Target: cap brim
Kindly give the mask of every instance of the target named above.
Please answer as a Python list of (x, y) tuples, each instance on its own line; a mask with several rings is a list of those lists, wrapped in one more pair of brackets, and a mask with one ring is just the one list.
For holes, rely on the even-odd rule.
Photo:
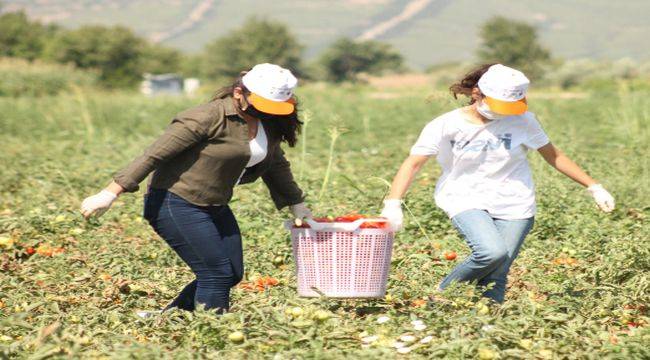
[(510, 102), (499, 100), (486, 96), (485, 101), (489, 107), (491, 111), (499, 114), (506, 115), (518, 115), (522, 114), (526, 112), (528, 107), (527, 103), (526, 98), (516, 101)]
[(269, 114), (278, 115), (288, 115), (294, 112), (295, 108), (295, 100), (292, 98), (288, 100), (283, 102), (273, 101), (262, 97), (252, 92), (248, 97), (248, 101), (258, 110), (265, 113)]

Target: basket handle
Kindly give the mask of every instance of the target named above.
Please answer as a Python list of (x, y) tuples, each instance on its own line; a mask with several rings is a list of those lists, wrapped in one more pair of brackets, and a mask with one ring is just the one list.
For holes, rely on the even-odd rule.
[[(364, 218), (356, 220), (352, 222), (331, 222), (333, 223), (326, 222), (320, 223), (308, 218), (304, 221), (311, 227), (309, 228), (319, 231), (331, 230), (336, 231), (345, 231), (349, 232), (357, 230), (363, 223), (368, 222), (388, 222), (388, 220), (384, 218)], [(294, 229), (294, 222), (290, 220), (285, 222), (285, 228), (288, 230)]]

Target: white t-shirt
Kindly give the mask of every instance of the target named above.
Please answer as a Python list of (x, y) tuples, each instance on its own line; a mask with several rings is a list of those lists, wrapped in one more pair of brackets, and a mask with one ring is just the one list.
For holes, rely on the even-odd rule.
[(263, 161), (267, 154), (268, 141), (262, 124), (260, 120), (258, 123), (258, 128), (257, 133), (255, 138), (249, 142), (251, 154), (251, 156), (246, 166), (248, 168), (253, 166)]
[(522, 219), (534, 216), (536, 210), (534, 186), (526, 155), (529, 149), (535, 150), (549, 143), (549, 139), (533, 113), (527, 112), (521, 115), (510, 116), (481, 125), (471, 123), (460, 108), (440, 116), (426, 125), (416, 143), (411, 150), (411, 155), (436, 156), (443, 172), (436, 185), (435, 194), (435, 203), (451, 217), (470, 209), (484, 209), (494, 218), (509, 219)]
[(247, 168), (249, 168), (263, 161), (267, 155), (268, 149), (268, 140), (263, 126), (260, 120), (258, 126), (256, 137), (249, 142), (251, 156), (249, 160), (241, 174), (237, 182), (238, 185)]

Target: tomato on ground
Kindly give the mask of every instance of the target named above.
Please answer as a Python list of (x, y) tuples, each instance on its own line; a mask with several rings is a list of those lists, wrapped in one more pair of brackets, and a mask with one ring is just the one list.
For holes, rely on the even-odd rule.
[(451, 261), (456, 259), (457, 257), (457, 256), (456, 252), (452, 251), (448, 251), (444, 253), (445, 259)]

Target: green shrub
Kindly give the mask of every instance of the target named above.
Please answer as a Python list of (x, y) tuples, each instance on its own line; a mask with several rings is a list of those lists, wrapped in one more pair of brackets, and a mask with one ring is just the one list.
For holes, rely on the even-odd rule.
[(257, 63), (273, 63), (289, 69), (300, 76), (302, 46), (298, 42), (295, 36), (291, 33), (286, 25), (276, 22), (251, 18), (244, 23), (241, 28), (236, 29), (210, 43), (205, 47), (203, 68), (204, 75), (212, 79), (225, 77), (232, 78), (238, 76), (241, 71), (250, 69)]
[(532, 79), (538, 79), (542, 77), (544, 66), (550, 59), (550, 52), (539, 43), (536, 29), (527, 23), (508, 19), (504, 17), (499, 16), (491, 19), (482, 25), (480, 32), (482, 43), (477, 53), (480, 61), (484, 63), (498, 62), (519, 69), (525, 73)]
[(341, 38), (332, 44), (324, 53), (320, 58), (320, 62), (326, 73), (326, 78), (331, 81), (337, 82), (348, 81), (355, 81), (360, 73), (377, 74), (381, 74), (387, 71), (400, 71), (404, 70), (404, 59), (402, 55), (395, 50), (391, 45), (384, 43), (370, 40), (366, 41), (356, 41), (346, 38)]
[(559, 87), (563, 89), (582, 88), (594, 90), (609, 89), (616, 89), (620, 81), (632, 81), (638, 84), (648, 83), (647, 79), (650, 79), (650, 62), (640, 63), (633, 60), (624, 58), (616, 61), (597, 61), (589, 59), (582, 59), (568, 60), (558, 64), (549, 69), (541, 83), (543, 85)]
[(45, 58), (61, 63), (73, 63), (77, 68), (90, 69), (96, 69), (99, 74), (99, 79), (106, 87), (129, 87), (137, 85), (142, 79), (142, 65), (143, 55), (148, 44), (146, 40), (137, 36), (130, 29), (120, 26), (108, 27), (92, 25), (94, 26), (84, 26), (75, 30), (66, 31), (59, 34), (47, 45)]
[(183, 64), (186, 60), (184, 55), (179, 50), (163, 46), (159, 44), (148, 44), (144, 49), (141, 60), (141, 67), (143, 72), (155, 74), (172, 73), (177, 73), (182, 71)]
[(41, 57), (44, 46), (58, 30), (57, 26), (46, 26), (37, 21), (31, 21), (23, 11), (19, 12), (7, 13), (0, 15), (0, 56), (5, 57), (18, 57), (32, 60)]
[(83, 87), (88, 87), (96, 84), (96, 74), (79, 70), (70, 65), (51, 64), (42, 62), (30, 62), (20, 59), (0, 58), (0, 96), (10, 97), (54, 95), (61, 92), (69, 90), (74, 86)]

